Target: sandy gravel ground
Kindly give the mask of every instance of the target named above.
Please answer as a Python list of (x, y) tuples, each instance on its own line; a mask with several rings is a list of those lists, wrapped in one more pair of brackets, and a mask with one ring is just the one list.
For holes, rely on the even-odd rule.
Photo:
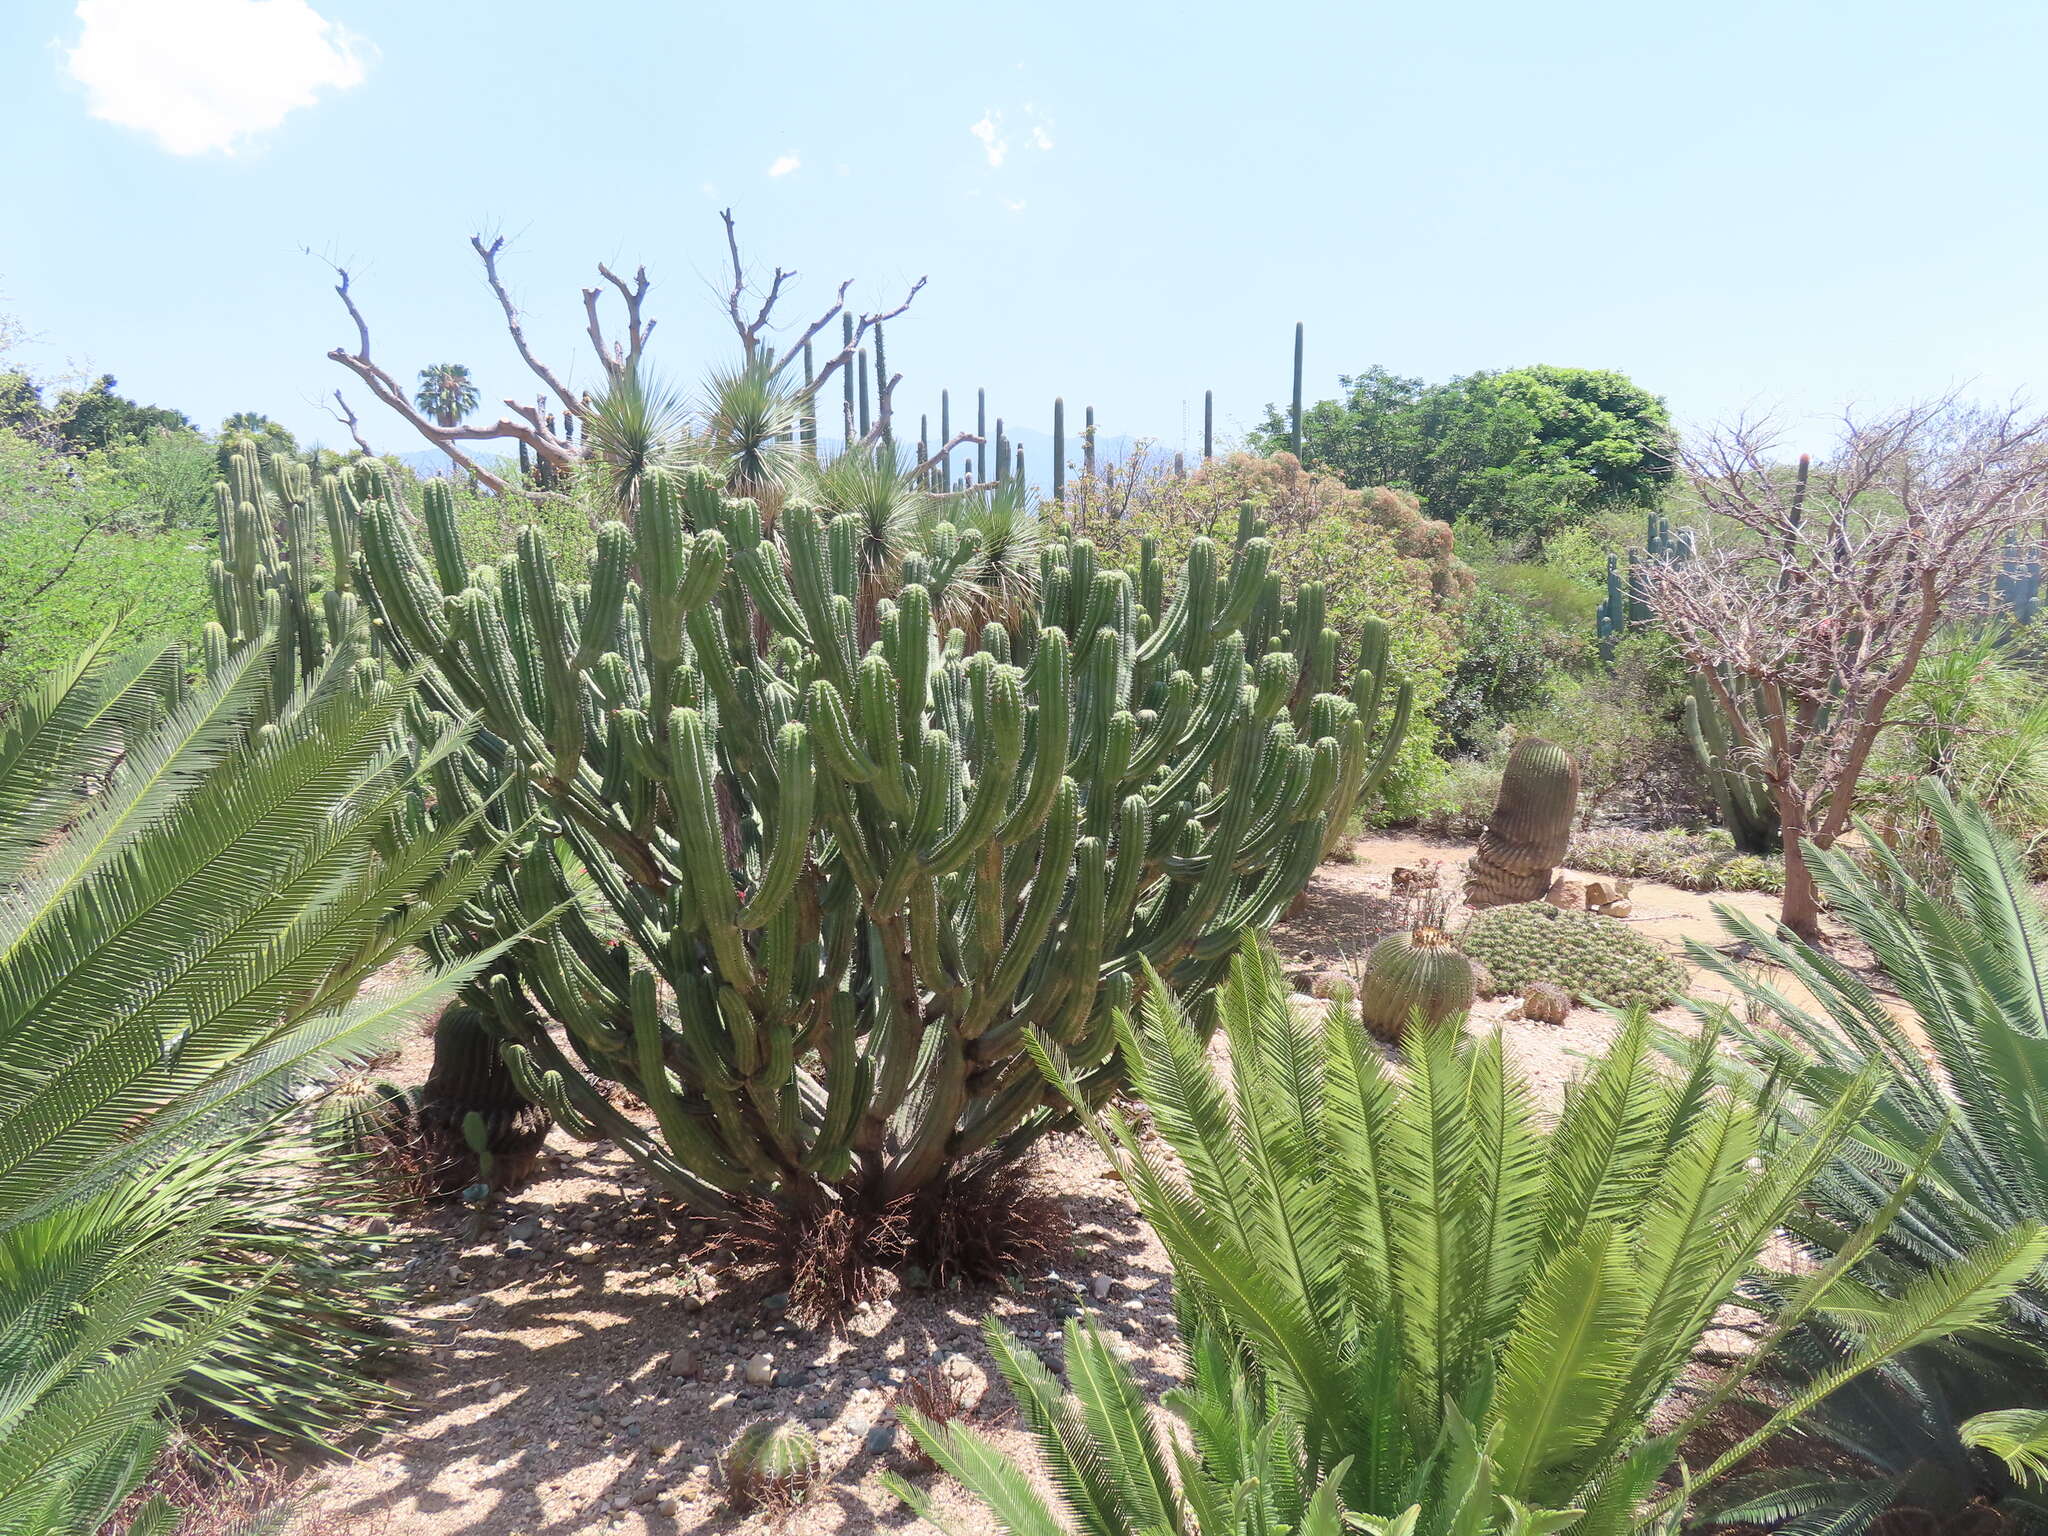
[[(1070, 1259), (1001, 1291), (945, 1295), (902, 1290), (835, 1337), (787, 1321), (774, 1298), (686, 1258), (697, 1242), (672, 1228), (624, 1156), (555, 1135), (548, 1168), (502, 1208), (503, 1225), (472, 1242), (464, 1215), (444, 1211), (400, 1224), (401, 1258), (420, 1295), (406, 1326), (421, 1345), (404, 1422), (353, 1459), (319, 1467), (304, 1487), (296, 1531), (437, 1536), (582, 1536), (586, 1533), (908, 1532), (922, 1527), (877, 1480), (885, 1468), (910, 1473), (888, 1405), (905, 1372), (938, 1361), (978, 1406), (977, 1421), (1015, 1449), (1026, 1441), (1007, 1421), (1007, 1393), (992, 1375), (979, 1324), (994, 1312), (1057, 1367), (1062, 1319), (1084, 1309), (1119, 1338), (1148, 1386), (1162, 1392), (1175, 1376), (1170, 1273), (1163, 1252), (1085, 1136), (1058, 1137), (1038, 1154), (1041, 1181), (1065, 1201), (1076, 1228)], [(1304, 974), (1360, 955), (1380, 929), (1391, 869), (1437, 860), (1445, 889), (1457, 890), (1466, 846), (1377, 837), (1359, 843), (1355, 862), (1323, 866), (1301, 910), (1272, 935), (1283, 958)], [(806, 1506), (782, 1518), (729, 1513), (716, 1483), (718, 1451), (755, 1418), (802, 1419), (819, 1435), (827, 1480)], [(1604, 1016), (1578, 1008), (1562, 1026), (1505, 1023), (1515, 1059), (1548, 1103), (1611, 1032)], [(1768, 913), (1769, 897), (1710, 898), (1638, 881), (1632, 925), (1675, 948), (1686, 935), (1720, 939), (1709, 908), (1719, 898)], [(992, 1531), (984, 1512), (941, 1476), (917, 1474), (959, 1530)], [(429, 1051), (414, 1041), (388, 1074), (407, 1084), (423, 1079)], [(1479, 1004), (1473, 1025), (1490, 1028), (1514, 1006), (1509, 997)], [(764, 1353), (776, 1362), (771, 1385), (749, 1385), (747, 1361)]]

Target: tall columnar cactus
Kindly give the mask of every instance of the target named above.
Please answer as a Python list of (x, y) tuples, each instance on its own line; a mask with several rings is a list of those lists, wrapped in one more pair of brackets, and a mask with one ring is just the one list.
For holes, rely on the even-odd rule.
[(1603, 662), (1611, 666), (1615, 659), (1615, 645), (1628, 631), (1629, 625), (1627, 604), (1617, 556), (1611, 552), (1606, 557), (1605, 595), (1596, 613), (1596, 637)]
[(1467, 870), (1466, 903), (1477, 908), (1538, 900), (1547, 892), (1567, 846), (1579, 787), (1579, 768), (1569, 750), (1541, 738), (1525, 737), (1511, 748), (1493, 813)]
[(1475, 997), (1475, 979), (1472, 964), (1445, 932), (1435, 926), (1421, 926), (1383, 938), (1370, 953), (1362, 981), (1360, 998), (1361, 1020), (1368, 1031), (1380, 1039), (1397, 1042), (1418, 1012), (1426, 1025), (1469, 1010)]
[[(571, 1133), (610, 1135), (681, 1201), (711, 1213), (769, 1197), (799, 1216), (837, 1207), (874, 1212), (1022, 1148), (1064, 1114), (1025, 1050), (1032, 1030), (1057, 1043), (1099, 1095), (1122, 1079), (1112, 1019), (1150, 967), (1197, 999), (1247, 930), (1268, 924), (1304, 885), (1333, 833), (1388, 768), (1407, 718), (1409, 689), (1389, 672), (1385, 631), (1368, 633), (1348, 695), (1336, 690), (1337, 641), (1314, 588), (1283, 604), (1269, 546), (1247, 520), (1234, 553), (1202, 538), (1172, 580), (1151, 551), (1138, 574), (1103, 566), (1086, 540), (1051, 542), (1041, 551), (1041, 610), (1016, 624), (941, 632), (935, 625), (980, 538), (943, 528), (884, 596), (858, 570), (859, 524), (791, 500), (768, 531), (757, 508), (694, 471), (647, 479), (634, 527), (603, 525), (584, 581), (567, 582), (531, 531), (499, 567), (469, 571), (450, 519), (428, 508), (429, 562), (394, 507), (371, 508), (360, 569), (392, 652), (423, 675), (423, 717), (479, 714), (497, 765), (449, 764), (434, 812), (539, 825), (516, 869), (443, 942), (481, 948), (559, 909), (544, 939), (520, 941), (488, 987), (508, 1068)], [(652, 1129), (614, 1108), (600, 1083), (625, 1083), (648, 1105)]]
[(1053, 409), (1053, 453), (1052, 484), (1053, 498), (1056, 503), (1064, 503), (1065, 447), (1065, 418), (1063, 398), (1055, 397)]
[(1764, 854), (1777, 851), (1781, 842), (1780, 823), (1775, 798), (1754, 767), (1744, 765), (1735, 758), (1733, 736), (1721, 704), (1705, 678), (1695, 677), (1684, 707), (1684, 729), (1715, 796), (1723, 824), (1741, 853)]
[(1213, 390), (1205, 390), (1203, 414), (1203, 444), (1202, 455), (1205, 462), (1214, 457), (1214, 437)]
[(1999, 568), (1994, 574), (1994, 586), (1998, 605), (2018, 624), (2030, 624), (2040, 611), (2040, 600), (2043, 578), (2042, 548), (2023, 549), (2016, 541), (2008, 539)]
[(1672, 530), (1667, 516), (1653, 509), (1646, 513), (1646, 536), (1643, 548), (1628, 550), (1627, 574), (1624, 580), (1616, 555), (1608, 553), (1605, 597), (1596, 612), (1596, 637), (1603, 662), (1613, 664), (1616, 644), (1626, 633), (1653, 623), (1654, 613), (1649, 600), (1648, 566), (1689, 562), (1696, 553), (1695, 535), (1690, 529)]
[(271, 455), (266, 461), (254, 442), (245, 439), (228, 452), (228, 477), (215, 485), (219, 553), (208, 573), (216, 616), (206, 635), (205, 654), (222, 657), (275, 627), (279, 636), (271, 661), (271, 715), (280, 712), (303, 682), (316, 674), (338, 640), (361, 621), (360, 606), (348, 587), (360, 507), (340, 477), (325, 476), (317, 501), (308, 466), (285, 455)]
[(1301, 322), (1296, 323), (1294, 345), (1290, 418), (1290, 450), (1297, 460), (1301, 458), (1303, 439), (1303, 392), (1304, 328)]

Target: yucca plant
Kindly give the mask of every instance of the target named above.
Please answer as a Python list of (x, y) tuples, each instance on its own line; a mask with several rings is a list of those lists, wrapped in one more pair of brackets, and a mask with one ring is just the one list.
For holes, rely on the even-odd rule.
[[(0, 1383), (0, 1533), (94, 1533), (146, 1472), (166, 1433), (165, 1394), (177, 1386), (264, 1425), (318, 1438), (365, 1388), (348, 1338), (351, 1305), (343, 1252), (282, 1221), (249, 1230), (275, 1193), (234, 1208), (255, 1189), (236, 1149), (264, 1144), (270, 1120), (298, 1082), (368, 1050), (442, 999), (463, 976), (409, 971), (367, 983), (480, 888), (493, 856), (461, 829), (427, 833), (408, 810), (436, 756), (457, 749), (460, 732), (416, 752), (398, 732), (404, 693), (378, 678), (347, 636), (283, 711), (273, 709), (274, 627), (255, 643), (217, 656), (208, 680), (186, 691), (176, 648), (109, 662), (92, 653), (25, 699), (0, 728)], [(174, 1512), (148, 1504), (136, 1529), (168, 1530)]]
[[(1859, 1121), (1853, 1144), (1823, 1172), (1787, 1225), (1819, 1252), (1838, 1252), (1889, 1198), (1892, 1181), (1944, 1127), (1947, 1136), (1897, 1220), (1857, 1266), (1840, 1315), (1826, 1312), (1779, 1364), (1778, 1376), (1797, 1380), (1824, 1366), (1860, 1328), (1865, 1309), (1907, 1292), (1959, 1256), (2048, 1221), (2048, 927), (2017, 850), (1979, 805), (1957, 802), (1937, 780), (1919, 785), (1919, 808), (1936, 831), (1945, 879), (1919, 874), (1875, 835), (1866, 839), (1867, 868), (1842, 849), (1811, 854), (1830, 912), (1868, 946), (1909, 1018), (1840, 961), (1726, 907), (1716, 908), (1728, 935), (1788, 974), (1796, 988), (1699, 943), (1691, 947), (1698, 963), (1725, 979), (1749, 1005), (1742, 1019), (1719, 1007), (1702, 1010), (1734, 1032), (1745, 1060), (1726, 1069), (1739, 1084), (1778, 1083), (1789, 1130), (1874, 1069), (1880, 1093)], [(1899, 1498), (1920, 1507), (1959, 1508), (1982, 1496), (2033, 1522), (2048, 1524), (2048, 1504), (2038, 1503), (2014, 1479), (2032, 1471), (2048, 1425), (2048, 1278), (2032, 1273), (2004, 1305), (1997, 1326), (1906, 1356), (1881, 1377), (1826, 1407), (1806, 1426), (1899, 1485)], [(1869, 1482), (1781, 1477), (1738, 1489), (1729, 1517), (1847, 1510), (1868, 1498)], [(2011, 1468), (1990, 1453), (2012, 1447)]]
[[(1237, 958), (1217, 1006), (1229, 1047), (1228, 1079), (1167, 993), (1152, 988), (1127, 1046), (1137, 1087), (1179, 1171), (1114, 1111), (1097, 1124), (1098, 1141), (1172, 1259), (1190, 1378), (1169, 1400), (1190, 1433), (1167, 1446), (1129, 1375), (1083, 1330), (1069, 1332), (1070, 1401), (997, 1325), (991, 1332), (1066, 1510), (1030, 1491), (1020, 1472), (969, 1427), (909, 1423), (931, 1454), (990, 1503), (1013, 1533), (1266, 1530), (1299, 1524), (1317, 1495), (1364, 1521), (1435, 1533), (1493, 1526), (1607, 1536), (1668, 1518), (1681, 1501), (1680, 1447), (1725, 1404), (1788, 1328), (1830, 1300), (1849, 1261), (1883, 1230), (1893, 1207), (1881, 1208), (1846, 1255), (1780, 1283), (1789, 1295), (1753, 1351), (1667, 1428), (1650, 1429), (1722, 1307), (1744, 1305), (1744, 1281), (1806, 1187), (1843, 1151), (1875, 1089), (1848, 1082), (1807, 1130), (1759, 1160), (1771, 1107), (1715, 1086), (1716, 1035), (1703, 1033), (1675, 1078), (1658, 1069), (1643, 1016), (1630, 1019), (1548, 1128), (1494, 1034), (1466, 1040), (1455, 1022), (1410, 1030), (1398, 1073), (1338, 1014), (1314, 1024), (1295, 1012), (1274, 957), (1250, 948)], [(1690, 1477), (1705, 1487), (1841, 1384), (1922, 1341), (1983, 1320), (2048, 1251), (2039, 1229), (2019, 1228), (1869, 1313), (1855, 1350)], [(1249, 1477), (1273, 1514), (1248, 1521), (1238, 1499)], [(1075, 1090), (1053, 1047), (1040, 1046), (1047, 1071)]]

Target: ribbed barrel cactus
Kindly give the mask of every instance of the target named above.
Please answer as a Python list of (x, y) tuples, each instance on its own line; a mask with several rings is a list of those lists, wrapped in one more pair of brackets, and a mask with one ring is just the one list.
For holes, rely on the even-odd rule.
[(1569, 749), (1539, 738), (1527, 737), (1517, 742), (1508, 755), (1496, 804), (1466, 873), (1466, 901), (1477, 908), (1537, 900), (1549, 890), (1554, 868), (1565, 856), (1579, 788), (1579, 768)]
[[(970, 632), (936, 624), (978, 539), (942, 526), (882, 584), (862, 563), (859, 519), (788, 501), (772, 527), (705, 472), (645, 476), (631, 526), (604, 523), (580, 580), (566, 578), (531, 532), (500, 565), (471, 568), (445, 503), (426, 503), (424, 553), (404, 509), (385, 499), (368, 505), (358, 579), (391, 654), (422, 677), (421, 733), (440, 715), (481, 717), (483, 749), (443, 763), (434, 816), (537, 827), (512, 873), (441, 941), (454, 948), (493, 944), (558, 911), (544, 937), (515, 944), (487, 986), (508, 1067), (571, 1134), (610, 1136), (682, 1202), (713, 1214), (773, 1203), (798, 1216), (899, 1210), (992, 1158), (1012, 1156), (1064, 1114), (1024, 1048), (1028, 1031), (1051, 1037), (1103, 1097), (1121, 1080), (1112, 1015), (1129, 1003), (1145, 963), (1198, 999), (1249, 929), (1266, 926), (1304, 885), (1335, 830), (1386, 769), (1407, 721), (1409, 690), (1389, 673), (1385, 634), (1369, 634), (1348, 694), (1336, 690), (1337, 635), (1319, 624), (1319, 591), (1283, 603), (1267, 544), (1247, 522), (1233, 551), (1199, 540), (1182, 571), (1105, 569), (1086, 540), (1043, 549), (1036, 611)], [(652, 1129), (612, 1105), (601, 1084), (627, 1085), (651, 1110)]]
[(1471, 1009), (1476, 989), (1472, 963), (1442, 929), (1432, 926), (1422, 926), (1388, 936), (1375, 945), (1368, 958), (1360, 994), (1361, 1019), (1368, 1031), (1380, 1039), (1397, 1043), (1419, 1010), (1423, 1024), (1431, 1025)]

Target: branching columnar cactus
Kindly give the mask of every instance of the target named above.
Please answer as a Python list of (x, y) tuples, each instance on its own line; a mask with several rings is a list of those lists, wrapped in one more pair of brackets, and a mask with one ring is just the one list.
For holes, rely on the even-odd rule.
[(1398, 1042), (1419, 1008), (1424, 1024), (1434, 1024), (1450, 1016), (1469, 1011), (1475, 996), (1474, 966), (1444, 931), (1430, 925), (1388, 936), (1375, 945), (1368, 958), (1360, 995), (1361, 1019), (1368, 1031), (1382, 1040)]
[[(585, 582), (565, 582), (533, 533), (498, 568), (470, 569), (445, 508), (427, 505), (425, 557), (399, 509), (377, 502), (365, 522), (361, 582), (397, 660), (423, 669), (422, 730), (433, 712), (480, 716), (499, 766), (449, 761), (434, 814), (543, 825), (514, 872), (446, 943), (481, 948), (560, 910), (546, 937), (517, 945), (488, 988), (514, 1076), (571, 1134), (611, 1136), (677, 1198), (714, 1214), (769, 1198), (801, 1217), (840, 1205), (876, 1212), (992, 1157), (1013, 1155), (1064, 1113), (1025, 1052), (1026, 1031), (1044, 1031), (1105, 1097), (1121, 1078), (1112, 1023), (1148, 963), (1183, 988), (1220, 976), (1244, 931), (1268, 924), (1307, 880), (1331, 836), (1390, 763), (1408, 714), (1408, 688), (1388, 675), (1385, 633), (1370, 634), (1348, 697), (1336, 691), (1337, 634), (1322, 627), (1319, 590), (1283, 605), (1268, 546), (1248, 522), (1234, 555), (1201, 539), (1172, 585), (1151, 552), (1137, 575), (1103, 567), (1085, 540), (1043, 550), (1039, 611), (1012, 625), (940, 633), (933, 622), (978, 540), (944, 527), (903, 563), (892, 598), (861, 579), (858, 519), (786, 503), (773, 530), (705, 473), (646, 479), (634, 527), (601, 526)], [(651, 1132), (609, 1103), (601, 1082), (627, 1084), (653, 1112)]]
[(1564, 858), (1579, 788), (1579, 767), (1569, 750), (1540, 738), (1526, 737), (1516, 743), (1508, 757), (1495, 807), (1467, 871), (1466, 903), (1479, 908), (1538, 900), (1550, 889), (1555, 866)]
[(1705, 678), (1696, 677), (1684, 706), (1684, 726), (1696, 757), (1714, 793), (1724, 826), (1740, 853), (1759, 855), (1777, 852), (1781, 842), (1780, 822), (1776, 802), (1770, 789), (1758, 773), (1735, 758), (1732, 734), (1720, 703)]
[(273, 627), (280, 637), (272, 658), (272, 715), (282, 708), (303, 681), (314, 676), (336, 642), (360, 623), (360, 607), (348, 587), (360, 506), (341, 476), (323, 476), (317, 508), (311, 474), (305, 464), (280, 454), (265, 460), (253, 442), (245, 440), (230, 451), (227, 479), (215, 484), (219, 551), (209, 573), (217, 623), (208, 626), (204, 646), (209, 667)]

